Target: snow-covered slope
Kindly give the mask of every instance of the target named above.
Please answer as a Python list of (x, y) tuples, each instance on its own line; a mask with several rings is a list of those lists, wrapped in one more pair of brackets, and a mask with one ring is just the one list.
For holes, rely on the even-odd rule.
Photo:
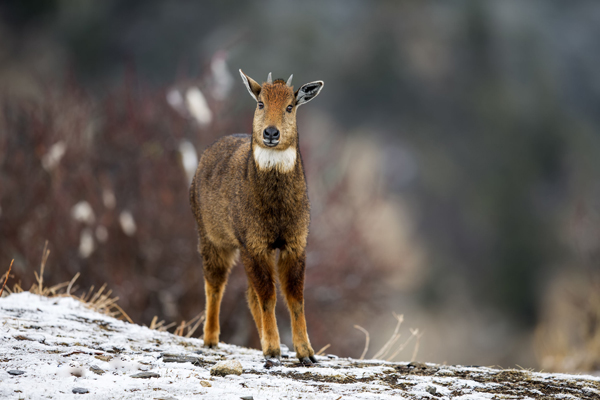
[[(97, 399), (239, 399), (387, 399), (396, 398), (419, 399), (435, 398), (486, 399), (502, 398), (537, 399), (600, 399), (600, 377), (537, 373), (525, 371), (412, 363), (393, 363), (344, 359), (333, 356), (319, 357), (319, 364), (310, 368), (299, 365), (291, 352), (281, 367), (264, 369), (261, 352), (222, 343), (217, 351), (203, 349), (201, 340), (184, 338), (117, 320), (87, 309), (83, 304), (72, 298), (45, 298), (25, 292), (0, 299), (0, 399), (63, 399), (76, 398)], [(218, 361), (235, 360), (240, 361), (243, 371), (241, 375), (211, 376), (211, 369)]]

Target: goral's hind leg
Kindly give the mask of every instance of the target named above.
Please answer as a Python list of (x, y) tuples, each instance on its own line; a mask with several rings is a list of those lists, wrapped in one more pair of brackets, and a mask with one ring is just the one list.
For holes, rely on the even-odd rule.
[(199, 247), (202, 255), (205, 283), (206, 305), (206, 319), (204, 327), (204, 345), (208, 347), (217, 347), (219, 340), (220, 329), (219, 322), (220, 305), (229, 273), (235, 261), (237, 252), (234, 248), (229, 249), (221, 248), (215, 246), (207, 240), (201, 240)]
[(296, 252), (291, 249), (285, 249), (281, 251), (278, 266), (278, 270), (281, 287), (289, 309), (292, 325), (292, 335), (294, 347), (298, 358), (302, 363), (309, 364), (316, 361), (307, 333), (306, 323), (304, 309), (304, 301), (303, 297), (304, 289), (305, 263), (305, 254), (304, 250)]

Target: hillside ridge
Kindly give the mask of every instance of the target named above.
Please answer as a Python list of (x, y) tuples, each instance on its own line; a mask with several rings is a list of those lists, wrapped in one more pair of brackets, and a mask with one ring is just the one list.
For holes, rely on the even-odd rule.
[[(200, 339), (186, 338), (125, 322), (88, 309), (81, 301), (68, 297), (48, 298), (25, 292), (0, 298), (0, 399), (76, 398), (95, 399), (192, 399), (344, 399), (483, 399), (506, 398), (533, 399), (600, 399), (600, 376), (553, 374), (510, 369), (504, 370), (485, 367), (440, 365), (428, 363), (387, 362), (378, 360), (359, 360), (328, 355), (318, 357), (319, 363), (311, 367), (301, 365), (290, 351), (280, 365), (266, 370), (261, 351), (225, 344), (214, 350), (204, 349)], [(229, 374), (224, 376), (210, 375), (217, 363), (228, 360), (240, 362), (242, 375)]]

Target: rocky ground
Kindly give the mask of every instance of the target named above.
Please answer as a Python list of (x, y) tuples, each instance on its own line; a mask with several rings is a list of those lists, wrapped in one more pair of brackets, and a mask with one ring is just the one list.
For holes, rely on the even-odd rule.
[(310, 367), (299, 364), (290, 351), (281, 365), (266, 369), (260, 351), (223, 344), (216, 350), (203, 350), (201, 340), (181, 337), (121, 321), (90, 310), (82, 303), (70, 297), (47, 298), (25, 292), (0, 298), (0, 399), (84, 398), (93, 399), (184, 399), (188, 398), (223, 399), (392, 399), (600, 399), (600, 377), (577, 375), (539, 373), (522, 370), (504, 370), (472, 366), (453, 366), (417, 363), (393, 363), (376, 360), (362, 361), (330, 355), (318, 357), (319, 363)]

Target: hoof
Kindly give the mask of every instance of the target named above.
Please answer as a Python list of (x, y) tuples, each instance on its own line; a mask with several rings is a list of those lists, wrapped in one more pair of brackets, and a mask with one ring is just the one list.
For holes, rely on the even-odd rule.
[(313, 359), (315, 363), (316, 361), (316, 359), (314, 359), (314, 356), (309, 356), (311, 357), (304, 357), (300, 359), (300, 363), (305, 366), (312, 366), (313, 364)]
[(273, 357), (269, 357), (268, 359), (267, 357), (265, 364), (264, 363), (264, 368), (269, 369), (274, 366), (280, 366), (281, 364), (281, 362), (279, 358)]
[(205, 348), (214, 349), (218, 348), (218, 343), (205, 343), (204, 346)]
[(314, 355), (310, 355), (312, 356), (309, 356), (309, 359), (314, 363), (318, 363), (317, 359)]

